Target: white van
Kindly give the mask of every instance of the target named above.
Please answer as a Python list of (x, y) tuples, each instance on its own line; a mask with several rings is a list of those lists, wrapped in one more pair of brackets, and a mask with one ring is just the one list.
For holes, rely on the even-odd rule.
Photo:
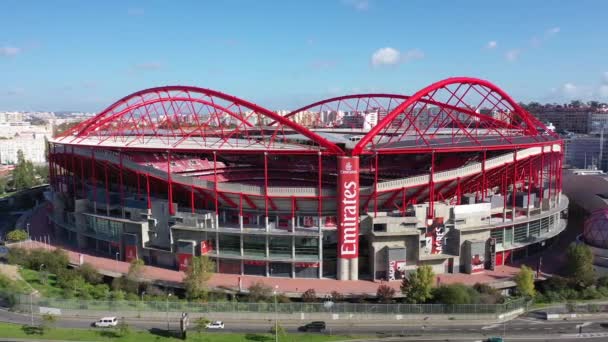
[(116, 327), (118, 322), (116, 317), (104, 317), (98, 320), (99, 321), (94, 322), (94, 326), (97, 327)]

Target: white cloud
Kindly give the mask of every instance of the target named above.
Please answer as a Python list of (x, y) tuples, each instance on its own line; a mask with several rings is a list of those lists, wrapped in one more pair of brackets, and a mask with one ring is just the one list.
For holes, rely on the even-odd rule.
[(157, 62), (146, 62), (144, 63), (140, 63), (135, 65), (134, 67), (135, 69), (144, 70), (157, 70), (162, 68), (163, 66), (161, 63)]
[(0, 56), (11, 57), (15, 56), (22, 52), (22, 49), (17, 47), (7, 46), (3, 47), (0, 47)]
[(493, 49), (497, 47), (497, 42), (495, 41), (489, 41), (486, 46), (486, 48), (491, 49)]
[(394, 65), (399, 63), (401, 57), (401, 53), (397, 50), (393, 48), (389, 47), (379, 49), (373, 53), (371, 58), (371, 62), (373, 66), (389, 65)]
[(604, 98), (608, 98), (608, 86), (607, 84), (603, 84), (598, 88), (598, 92), (597, 92), (599, 97)]
[(564, 94), (571, 95), (576, 95), (579, 89), (575, 84), (569, 82), (562, 85), (561, 90)]
[(552, 27), (546, 31), (546, 36), (550, 36), (549, 37), (557, 34), (561, 31), (560, 27)]
[(368, 0), (342, 0), (342, 3), (357, 10), (358, 11), (364, 11), (368, 10), (370, 5)]
[(403, 53), (396, 49), (391, 47), (385, 47), (377, 50), (372, 54), (371, 58), (371, 62), (374, 67), (377, 67), (385, 65), (395, 65), (401, 63), (406, 63), (415, 60), (422, 59), (425, 55), (423, 51), (419, 49), (414, 49), (408, 50)]
[(513, 49), (506, 52), (505, 57), (508, 60), (506, 61), (512, 62), (516, 61), (519, 57), (521, 53), (522, 52), (518, 49)]

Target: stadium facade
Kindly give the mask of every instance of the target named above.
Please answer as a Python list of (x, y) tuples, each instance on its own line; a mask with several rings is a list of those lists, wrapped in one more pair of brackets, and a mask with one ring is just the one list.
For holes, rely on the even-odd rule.
[(431, 265), (437, 273), (478, 273), (541, 251), (565, 228), (568, 199), (561, 194), (563, 141), (496, 86), (484, 80), (461, 77), (436, 82), (412, 95), (366, 94), (344, 96), (320, 101), (283, 115), (238, 98), (212, 90), (185, 86), (170, 86), (143, 90), (121, 99), (90, 120), (85, 121), (49, 141), (51, 184), (49, 218), (59, 239), (79, 248), (125, 261), (140, 258), (148, 264), (184, 270), (193, 256), (209, 255), (221, 273), (279, 277), (357, 279), (398, 279), (421, 264)]

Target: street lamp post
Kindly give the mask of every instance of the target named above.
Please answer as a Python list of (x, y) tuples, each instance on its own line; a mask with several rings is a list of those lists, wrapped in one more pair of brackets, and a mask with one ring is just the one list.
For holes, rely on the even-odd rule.
[(169, 297), (171, 296), (171, 292), (170, 294), (169, 292), (166, 298), (166, 316), (167, 326), (167, 330), (168, 332), (170, 327), (169, 322)]
[(28, 222), (27, 221), (26, 226), (28, 237), (28, 239), (31, 239), (30, 230), (30, 223)]
[(145, 293), (147, 292), (143, 291), (142, 291), (141, 296), (141, 300), (143, 303)]
[(115, 257), (117, 262), (118, 260), (119, 262), (119, 258), (120, 252), (116, 252)]
[(278, 342), (278, 312), (277, 299), (277, 295), (278, 285), (277, 286), (276, 284), (273, 292), (274, 296), (275, 312), (275, 342)]

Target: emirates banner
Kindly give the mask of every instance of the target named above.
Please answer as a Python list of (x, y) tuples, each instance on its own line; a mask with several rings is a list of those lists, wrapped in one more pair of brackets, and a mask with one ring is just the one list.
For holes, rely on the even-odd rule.
[(359, 211), (359, 161), (358, 157), (338, 157), (338, 216), (339, 228), (338, 257), (350, 259), (358, 257)]

